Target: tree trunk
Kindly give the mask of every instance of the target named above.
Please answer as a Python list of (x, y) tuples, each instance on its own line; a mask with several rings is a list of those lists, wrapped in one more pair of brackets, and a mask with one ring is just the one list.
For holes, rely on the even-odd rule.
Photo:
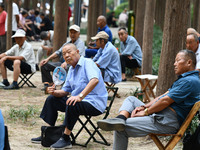
[(35, 10), (37, 7), (38, 0), (32, 0), (32, 8)]
[(30, 0), (24, 0), (24, 9), (28, 11), (30, 7)]
[(92, 36), (96, 35), (97, 31), (97, 24), (96, 24), (98, 16), (101, 15), (105, 14), (105, 9), (102, 8), (106, 6), (104, 6), (105, 4), (105, 0), (90, 0), (89, 2), (88, 17), (88, 23), (87, 27), (88, 25), (87, 32), (87, 44), (90, 41)]
[(198, 21), (199, 15), (199, 0), (194, 0), (193, 3), (193, 28), (197, 30), (198, 23), (199, 19)]
[(143, 48), (142, 70), (142, 74), (152, 74), (152, 53), (153, 35), (153, 27), (154, 23), (155, 5), (156, 0), (149, 0), (147, 1), (146, 2), (146, 7), (145, 14), (144, 25), (143, 42), (142, 48)]
[(200, 20), (200, 9), (199, 11), (200, 7), (199, 8), (200, 4), (200, 0), (198, 0), (197, 5), (198, 5), (198, 9), (196, 10), (198, 10), (197, 14), (198, 14), (196, 19), (197, 21), (197, 26), (196, 24), (197, 27), (196, 28), (197, 32), (200, 32), (200, 22), (199, 24)]
[(142, 47), (143, 34), (144, 22), (145, 6), (146, 0), (138, 0), (137, 3), (136, 17), (135, 28), (135, 37), (141, 47)]
[(129, 10), (131, 10), (135, 13), (133, 14), (136, 14), (137, 0), (129, 0)]
[(188, 18), (190, 14), (189, 10), (190, 4), (190, 0), (182, 0), (181, 2), (178, 0), (167, 0), (166, 5), (164, 26), (163, 39), (162, 48), (159, 67), (158, 78), (157, 95), (163, 94), (163, 93), (167, 91), (175, 80), (176, 76), (174, 72), (174, 62), (177, 52), (185, 48), (186, 31), (188, 27)]
[(12, 46), (12, 38), (11, 40), (12, 32), (12, 0), (8, 0), (7, 5), (7, 16), (8, 14), (7, 18), (8, 16), (7, 21), (7, 26), (6, 41), (6, 48), (7, 50), (11, 48)]
[[(67, 32), (68, 14), (69, 0), (56, 0), (55, 11), (55, 17), (54, 32), (54, 36), (53, 51), (55, 51), (59, 49), (66, 41), (67, 37)], [(52, 60), (54, 61), (58, 61), (58, 59), (54, 59), (56, 60)]]
[(166, 4), (166, 0), (156, 0), (155, 16), (155, 24), (159, 26), (163, 32), (164, 22), (165, 8)]
[(50, 9), (49, 18), (52, 22), (53, 20), (53, 4), (54, 0), (50, 0)]

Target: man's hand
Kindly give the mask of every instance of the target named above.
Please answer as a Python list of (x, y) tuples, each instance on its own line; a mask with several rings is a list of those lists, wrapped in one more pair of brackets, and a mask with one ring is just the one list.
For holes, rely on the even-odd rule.
[(146, 108), (142, 106), (139, 107), (137, 107), (132, 111), (131, 116), (132, 117), (138, 113), (139, 112), (144, 110)]
[(130, 58), (128, 59), (132, 59), (134, 58), (130, 55), (126, 57)]
[(138, 112), (137, 113), (132, 115), (131, 113), (131, 117), (141, 117), (145, 116), (145, 114), (144, 110)]
[(66, 104), (69, 105), (73, 105), (73, 107), (76, 103), (77, 102), (81, 102), (82, 99), (78, 96), (72, 96), (67, 100)]
[(45, 59), (40, 62), (40, 66), (42, 66), (48, 62), (48, 59)]
[(66, 69), (67, 67), (67, 63), (65, 62), (64, 61), (61, 65), (62, 68)]
[(4, 58), (3, 56), (0, 60), (0, 64), (4, 63), (7, 59), (8, 57), (6, 55)]
[(47, 87), (47, 93), (51, 94), (52, 96), (55, 90), (55, 83), (53, 86), (49, 87)]

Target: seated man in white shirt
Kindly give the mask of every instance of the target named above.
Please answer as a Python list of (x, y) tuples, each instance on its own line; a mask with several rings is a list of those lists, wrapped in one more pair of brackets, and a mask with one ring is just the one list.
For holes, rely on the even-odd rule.
[[(21, 29), (18, 29), (14, 35), (12, 37), (13, 39), (14, 37), (17, 44), (12, 47), (12, 48), (8, 50), (4, 53), (0, 55), (0, 67), (2, 75), (3, 81), (2, 83), (6, 86), (3, 88), (7, 90), (12, 89), (19, 89), (19, 87), (17, 83), (20, 73), (28, 74), (36, 71), (35, 61), (35, 57), (33, 49), (31, 45), (27, 41), (26, 43), (25, 31)], [(12, 71), (13, 71), (13, 83), (10, 85), (7, 78), (7, 73), (6, 68), (7, 68)]]

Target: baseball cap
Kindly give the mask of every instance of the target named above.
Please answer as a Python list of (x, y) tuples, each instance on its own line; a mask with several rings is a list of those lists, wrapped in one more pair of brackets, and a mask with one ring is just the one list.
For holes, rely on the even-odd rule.
[(25, 37), (26, 33), (24, 30), (20, 29), (19, 28), (11, 38), (20, 37)]
[(104, 39), (108, 39), (109, 37), (109, 35), (104, 31), (100, 31), (102, 32), (97, 33), (97, 35), (93, 37), (91, 37), (92, 40), (96, 40), (101, 38)]
[(70, 26), (69, 30), (73, 29), (74, 30), (78, 32), (80, 32), (80, 27), (79, 26), (74, 24), (75, 25)]

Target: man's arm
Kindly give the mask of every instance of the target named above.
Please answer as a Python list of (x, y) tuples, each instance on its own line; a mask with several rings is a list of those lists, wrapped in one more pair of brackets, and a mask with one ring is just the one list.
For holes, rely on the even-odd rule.
[(42, 66), (48, 62), (48, 61), (58, 57), (59, 56), (55, 53), (57, 52), (55, 52), (47, 58), (43, 60), (40, 62), (40, 66)]
[(84, 97), (88, 95), (95, 87), (98, 83), (100, 81), (96, 78), (92, 78), (94, 79), (91, 79), (87, 85), (81, 93), (83, 96), (82, 98), (78, 96), (73, 96), (68, 99), (66, 104), (69, 105), (73, 104), (74, 106), (76, 103), (77, 102), (83, 101), (81, 100), (85, 98)]
[(63, 90), (55, 90), (55, 85), (52, 86), (47, 88), (47, 92), (52, 95), (56, 97), (63, 97), (68, 95), (69, 93), (70, 92), (66, 92)]

